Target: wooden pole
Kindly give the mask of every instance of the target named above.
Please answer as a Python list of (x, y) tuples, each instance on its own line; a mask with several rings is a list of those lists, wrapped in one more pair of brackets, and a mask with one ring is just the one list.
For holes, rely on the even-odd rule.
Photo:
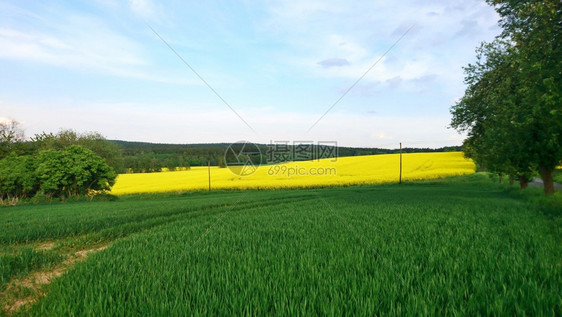
[(208, 160), (208, 190), (211, 191), (211, 180), (210, 165), (210, 160)]
[(400, 141), (400, 167), (399, 180), (399, 184), (403, 183), (402, 182), (402, 144)]

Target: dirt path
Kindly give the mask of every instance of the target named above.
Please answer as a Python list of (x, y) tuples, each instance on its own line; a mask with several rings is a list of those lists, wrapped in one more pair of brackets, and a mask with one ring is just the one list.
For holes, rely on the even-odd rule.
[[(10, 296), (8, 303), (3, 308), (4, 313), (10, 315), (16, 312), (21, 308), (35, 303), (37, 299), (46, 295), (42, 289), (46, 285), (50, 284), (55, 279), (59, 277), (65, 273), (77, 263), (84, 261), (90, 254), (101, 251), (107, 248), (109, 246), (105, 245), (93, 249), (81, 250), (69, 255), (69, 258), (64, 261), (59, 265), (52, 269), (47, 271), (34, 272), (27, 276), (19, 279), (15, 279), (10, 282), (10, 286), (4, 291), (0, 293), (0, 297), (6, 298)], [(17, 291), (23, 288), (29, 290), (33, 294), (25, 297), (19, 297), (15, 294), (22, 293)], [(30, 292), (23, 292), (28, 294)], [(51, 247), (50, 245), (46, 247)]]
[[(528, 183), (529, 186), (538, 187), (544, 187), (544, 184), (541, 178), (536, 177), (532, 179), (532, 181)], [(554, 183), (554, 186), (555, 190), (562, 190), (562, 184), (556, 183)]]

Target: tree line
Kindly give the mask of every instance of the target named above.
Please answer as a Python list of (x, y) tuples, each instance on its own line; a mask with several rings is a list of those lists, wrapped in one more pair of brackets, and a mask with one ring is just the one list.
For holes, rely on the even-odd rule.
[[(230, 144), (226, 143), (204, 144), (165, 144), (157, 143), (135, 142), (115, 140), (113, 141), (121, 149), (123, 157), (123, 173), (132, 172), (136, 173), (141, 172), (157, 172), (165, 168), (169, 170), (184, 169), (188, 169), (192, 166), (206, 166), (209, 162), (211, 166), (217, 166), (226, 167), (224, 156)], [(351, 156), (385, 154), (391, 154), (398, 153), (400, 149), (366, 148), (341, 147), (333, 146), (333, 148), (325, 152), (333, 156), (343, 157)], [(401, 152), (408, 153), (431, 152), (441, 152), (462, 151), (461, 146), (450, 146), (438, 148), (403, 148)], [(256, 159), (266, 165), (270, 160), (268, 153), (271, 149), (271, 144), (255, 144), (261, 153), (261, 159)], [(297, 161), (311, 159), (305, 156), (301, 157), (295, 156), (295, 145), (289, 144), (286, 149), (288, 154), (286, 159), (290, 161)], [(313, 145), (311, 151), (318, 152), (318, 145)]]
[(117, 145), (121, 152), (123, 163), (123, 168), (119, 171), (122, 173), (134, 173), (159, 172), (164, 168), (171, 171), (184, 169), (188, 169), (192, 166), (205, 166), (209, 163), (213, 166), (226, 166), (224, 160), (224, 154), (229, 144), (192, 144), (188, 145), (176, 144), (164, 144), (140, 142), (134, 142), (115, 140), (109, 142), (111, 142)]
[(451, 126), (469, 135), (463, 144), (465, 154), (487, 170), (509, 178), (520, 182), (521, 188), (525, 188), (533, 175), (540, 174), (543, 181), (545, 195), (554, 193), (553, 178), (553, 171), (562, 162), (562, 101), (561, 97), (562, 69), (562, 21), (562, 2), (558, 0), (540, 1), (487, 0), (500, 15), (499, 23), (503, 31), (492, 43), (484, 43), (477, 49), (476, 62), (464, 68), (467, 87), (464, 96), (451, 108), (452, 118)]

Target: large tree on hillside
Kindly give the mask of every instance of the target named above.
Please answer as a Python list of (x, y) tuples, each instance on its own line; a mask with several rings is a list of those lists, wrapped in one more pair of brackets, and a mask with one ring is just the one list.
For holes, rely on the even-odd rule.
[(484, 44), (478, 51), (477, 64), (467, 66), (465, 81), (468, 87), (463, 98), (451, 110), (453, 115), (452, 126), (462, 131), (467, 131), (469, 136), (465, 143), (468, 154), (493, 170), (519, 176), (523, 186), (533, 169), (539, 169), (545, 185), (544, 189), (546, 194), (554, 193), (552, 172), (562, 159), (562, 103), (560, 89), (562, 71), (560, 43), (561, 43), (561, 1), (487, 1), (495, 6), (501, 17), (500, 24), (505, 30), (493, 44)]

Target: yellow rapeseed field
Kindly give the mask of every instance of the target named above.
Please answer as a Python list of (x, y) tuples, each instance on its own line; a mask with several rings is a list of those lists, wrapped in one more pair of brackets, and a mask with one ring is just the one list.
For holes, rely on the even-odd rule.
[[(336, 158), (311, 161), (293, 162), (275, 165), (260, 166), (252, 175), (242, 177), (236, 175), (227, 168), (211, 167), (211, 189), (250, 189), (299, 188), (321, 186), (382, 183), (397, 182), (399, 175), (399, 154), (389, 154)], [(137, 193), (170, 192), (208, 189), (208, 172), (207, 167), (193, 167), (189, 170), (169, 172), (152, 173), (120, 174), (111, 193), (117, 195)], [(423, 180), (455, 175), (469, 174), (475, 172), (475, 166), (472, 161), (464, 158), (462, 152), (448, 152), (444, 153), (421, 153), (403, 154), (403, 180)]]

